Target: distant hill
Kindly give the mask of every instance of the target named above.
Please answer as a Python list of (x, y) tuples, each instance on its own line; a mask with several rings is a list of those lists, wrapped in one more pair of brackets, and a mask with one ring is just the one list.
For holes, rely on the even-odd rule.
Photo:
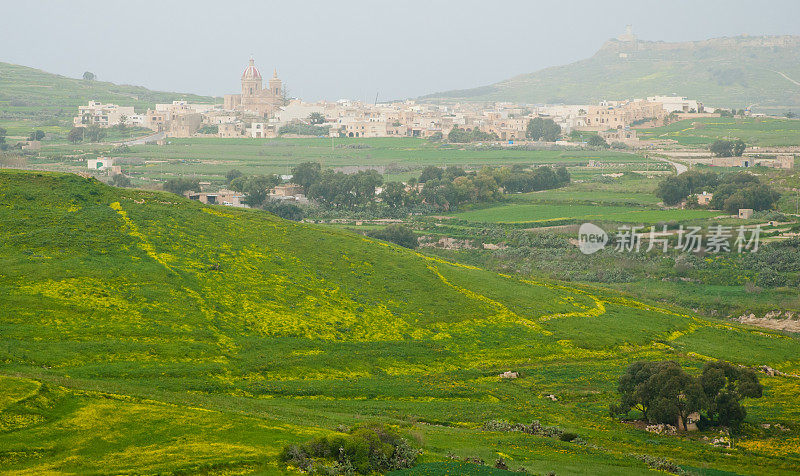
[[(644, 474), (648, 468), (638, 455), (658, 455), (685, 466), (751, 474), (795, 474), (800, 458), (790, 445), (795, 433), (753, 433), (736, 443), (746, 450), (714, 451), (701, 438), (657, 437), (608, 418), (608, 406), (616, 400), (617, 377), (633, 360), (678, 360), (696, 372), (704, 360), (720, 358), (747, 365), (767, 365), (789, 373), (800, 373), (800, 341), (794, 337), (698, 318), (672, 310), (656, 308), (611, 293), (566, 283), (532, 281), (461, 265), (340, 230), (286, 221), (262, 211), (208, 206), (167, 193), (113, 188), (78, 175), (0, 170), (0, 465), (4, 470), (31, 473), (288, 474), (276, 457), (283, 446), (319, 436), (335, 436), (341, 428), (376, 419), (416, 432), (427, 462), (450, 461), (448, 454), (508, 457), (509, 464), (562, 474)], [(748, 428), (779, 421), (790, 429), (798, 427), (797, 379), (764, 376), (765, 398), (748, 406)], [(515, 422), (539, 421), (578, 433), (585, 445), (542, 436), (481, 430), (494, 419)], [(511, 370), (519, 373), (519, 379), (501, 379), (498, 374)]]
[(673, 94), (699, 99), (709, 106), (738, 107), (754, 106), (760, 109), (788, 109), (800, 106), (800, 36), (774, 36), (758, 37), (740, 36), (699, 41), (677, 43), (614, 39), (607, 41), (597, 53), (590, 58), (566, 65), (548, 68), (482, 87), (432, 94), (424, 98), (444, 98), (477, 101), (509, 101), (531, 103), (593, 103), (605, 99), (618, 99)]
[(91, 100), (95, 100), (129, 106), (134, 106), (140, 111), (157, 104), (177, 100), (206, 103), (213, 102), (213, 98), (190, 94), (154, 91), (139, 86), (121, 85), (100, 81), (90, 81), (67, 77), (24, 66), (0, 62), (0, 121), (21, 121), (32, 120), (40, 122), (55, 118), (63, 119), (74, 116), (79, 105), (84, 105)]

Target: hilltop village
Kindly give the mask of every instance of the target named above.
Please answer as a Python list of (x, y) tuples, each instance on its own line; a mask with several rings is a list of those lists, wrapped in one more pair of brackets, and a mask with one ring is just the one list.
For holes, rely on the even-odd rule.
[(149, 129), (177, 138), (210, 136), (224, 138), (271, 138), (281, 136), (320, 136), (360, 138), (395, 137), (439, 138), (448, 136), (453, 130), (479, 133), (485, 140), (520, 141), (530, 137), (528, 130), (530, 121), (537, 118), (551, 119), (559, 128), (552, 140), (575, 131), (591, 131), (599, 133), (606, 140), (634, 144), (637, 140), (634, 126), (658, 126), (685, 116), (700, 117), (712, 114), (714, 110), (695, 100), (677, 96), (655, 96), (639, 99), (611, 100), (597, 104), (551, 105), (533, 105), (504, 102), (491, 104), (466, 102), (446, 104), (435, 104), (411, 100), (372, 104), (350, 100), (307, 102), (300, 99), (286, 97), (282, 81), (275, 70), (266, 83), (252, 57), (241, 75), (241, 93), (224, 95), (223, 104), (195, 104), (177, 100), (169, 104), (156, 104), (155, 108), (139, 113), (130, 107), (92, 101), (80, 108), (72, 123), (74, 127), (111, 127), (121, 124)]

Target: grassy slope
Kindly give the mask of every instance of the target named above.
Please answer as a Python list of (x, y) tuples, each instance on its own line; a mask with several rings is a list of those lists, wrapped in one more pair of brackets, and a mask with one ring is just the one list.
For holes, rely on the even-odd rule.
[[(135, 106), (138, 112), (159, 103), (168, 103), (178, 99), (204, 103), (213, 102), (213, 98), (188, 94), (152, 91), (140, 86), (120, 85), (108, 82), (85, 80), (66, 77), (23, 66), (0, 62), (0, 125), (8, 130), (10, 135), (27, 134), (32, 126), (43, 128), (59, 126), (76, 114), (78, 105), (86, 105), (91, 99), (126, 106)], [(49, 129), (59, 133), (60, 129)]]
[(760, 108), (800, 107), (800, 87), (774, 72), (779, 70), (797, 82), (800, 77), (800, 50), (796, 47), (781, 47), (723, 46), (711, 39), (711, 43), (689, 43), (680, 49), (658, 50), (650, 46), (662, 44), (643, 42), (645, 48), (640, 51), (628, 51), (628, 58), (620, 58), (614, 41), (607, 43), (600, 51), (590, 58), (567, 65), (548, 68), (533, 73), (521, 75), (498, 83), (480, 88), (434, 94), (429, 97), (463, 98), (473, 100), (496, 100), (535, 103), (594, 103), (600, 100), (648, 96), (658, 94), (675, 94), (697, 99), (711, 106), (741, 107), (756, 105)]
[(682, 120), (662, 127), (637, 130), (638, 138), (643, 139), (672, 139), (685, 146), (693, 146), (706, 147), (718, 139), (729, 138), (738, 138), (743, 140), (750, 146), (793, 146), (800, 145), (800, 120), (792, 119), (758, 118), (703, 118)]
[[(283, 444), (331, 431), (338, 424), (378, 417), (419, 433), (429, 462), (442, 459), (447, 451), (492, 461), (501, 454), (515, 467), (561, 474), (641, 474), (647, 469), (633, 454), (661, 455), (683, 464), (747, 473), (788, 473), (800, 464), (800, 452), (790, 447), (798, 440), (797, 378), (764, 378), (767, 397), (750, 405), (750, 434), (736, 450), (721, 450), (691, 439), (656, 437), (607, 418), (616, 376), (628, 362), (642, 358), (676, 358), (695, 370), (706, 357), (720, 357), (748, 364), (765, 363), (786, 371), (800, 371), (798, 339), (706, 321), (611, 296), (547, 283), (525, 282), (478, 269), (455, 265), (340, 231), (282, 221), (262, 212), (203, 206), (168, 194), (115, 189), (72, 175), (0, 172), (0, 372), (10, 377), (0, 378), (0, 467), (35, 471), (161, 472), (203, 470), (280, 471), (273, 457)], [(581, 446), (545, 438), (478, 431), (477, 427), (492, 417), (525, 422), (535, 418), (577, 432), (594, 446)], [(787, 434), (769, 434), (756, 424), (780, 422), (793, 430)], [(524, 378), (503, 382), (495, 376), (506, 369), (522, 371)], [(543, 397), (558, 394), (557, 403)]]

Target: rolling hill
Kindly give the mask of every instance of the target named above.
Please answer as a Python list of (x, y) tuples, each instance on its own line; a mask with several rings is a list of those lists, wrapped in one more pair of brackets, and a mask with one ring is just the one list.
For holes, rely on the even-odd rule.
[(730, 38), (719, 38), (702, 41), (673, 43), (636, 40), (631, 41), (609, 40), (590, 58), (566, 65), (547, 68), (530, 74), (525, 74), (487, 86), (432, 94), (425, 99), (442, 98), (481, 101), (509, 101), (529, 103), (564, 103), (579, 104), (594, 103), (606, 99), (620, 99), (674, 94), (697, 99), (710, 106), (743, 108), (749, 106), (764, 110), (783, 110), (800, 107), (800, 36), (779, 36), (757, 37), (741, 36)]
[(91, 100), (113, 103), (126, 106), (133, 106), (142, 111), (159, 103), (169, 103), (175, 100), (185, 100), (193, 102), (212, 103), (214, 98), (189, 94), (154, 91), (139, 86), (119, 85), (112, 83), (71, 78), (46, 72), (33, 68), (0, 62), (0, 126), (13, 128), (15, 123), (23, 123), (27, 129), (31, 124), (40, 126), (51, 125), (61, 125), (75, 115), (79, 105), (84, 105)]
[[(337, 432), (337, 427), (371, 419), (387, 422), (415, 435), (424, 450), (423, 459), (442, 471), (449, 454), (493, 461), (501, 455), (513, 469), (524, 467), (537, 474), (647, 474), (651, 469), (641, 455), (665, 458), (701, 474), (791, 474), (800, 464), (800, 406), (796, 400), (800, 379), (790, 376), (763, 376), (765, 398), (747, 403), (749, 430), (734, 449), (714, 447), (700, 438), (657, 436), (608, 417), (608, 405), (616, 399), (616, 379), (630, 362), (641, 359), (676, 359), (694, 373), (708, 359), (720, 358), (751, 366), (765, 364), (789, 373), (800, 373), (800, 341), (794, 337), (697, 318), (680, 310), (657, 308), (625, 297), (559, 283), (524, 280), (442, 260), (344, 231), (282, 220), (262, 211), (207, 206), (165, 193), (113, 188), (76, 175), (0, 170), (0, 467), (9, 472), (285, 474), (275, 457), (283, 445)], [(551, 424), (580, 435), (582, 442), (481, 429), (492, 419)], [(502, 379), (497, 376), (508, 369), (520, 372), (521, 379)], [(787, 431), (766, 430), (760, 425), (778, 423)]]

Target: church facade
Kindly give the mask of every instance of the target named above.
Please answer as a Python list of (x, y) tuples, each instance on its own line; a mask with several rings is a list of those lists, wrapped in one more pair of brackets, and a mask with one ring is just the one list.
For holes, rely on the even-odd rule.
[(282, 81), (278, 78), (276, 70), (268, 83), (268, 87), (264, 89), (263, 78), (254, 63), (252, 56), (241, 77), (241, 94), (224, 95), (224, 108), (227, 110), (253, 113), (267, 117), (273, 115), (284, 102)]

